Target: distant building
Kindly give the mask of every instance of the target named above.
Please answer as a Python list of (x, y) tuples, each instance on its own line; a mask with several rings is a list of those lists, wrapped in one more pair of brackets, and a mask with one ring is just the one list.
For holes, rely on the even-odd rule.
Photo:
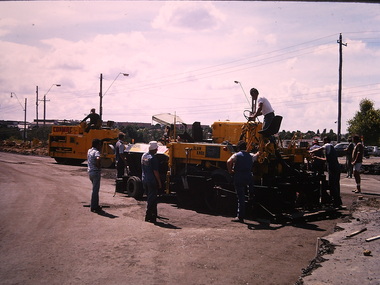
[(19, 121), (3, 120), (0, 120), (0, 125), (1, 127), (12, 128), (19, 128), (17, 127), (21, 124), (20, 123)]
[(150, 123), (134, 122), (115, 122), (115, 126), (119, 128), (122, 127), (132, 126), (136, 126), (142, 128), (151, 128), (153, 125)]

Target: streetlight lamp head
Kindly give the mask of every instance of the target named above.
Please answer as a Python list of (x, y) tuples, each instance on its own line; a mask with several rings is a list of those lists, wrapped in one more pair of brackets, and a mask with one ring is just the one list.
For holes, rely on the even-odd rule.
[(122, 73), (124, 77), (125, 76), (129, 76), (129, 74), (127, 73)]
[(58, 87), (60, 87), (62, 85), (60, 84), (54, 84)]
[(234, 83), (239, 84), (241, 82), (237, 81), (234, 81)]

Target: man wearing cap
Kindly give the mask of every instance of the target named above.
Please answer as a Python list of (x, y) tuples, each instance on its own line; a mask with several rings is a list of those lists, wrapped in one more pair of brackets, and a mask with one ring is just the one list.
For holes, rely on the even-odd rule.
[(146, 212), (145, 221), (155, 223), (157, 216), (157, 195), (158, 191), (162, 186), (160, 177), (159, 172), (159, 164), (158, 159), (156, 155), (158, 148), (158, 143), (155, 141), (151, 141), (149, 144), (149, 151), (143, 154), (141, 159), (142, 175), (142, 180), (143, 186), (147, 194), (147, 208)]
[[(324, 174), (324, 170), (325, 162), (322, 160), (317, 159), (313, 159), (311, 166), (313, 173), (320, 175)], [(315, 156), (322, 157), (324, 156), (323, 149), (320, 147), (318, 139), (314, 139), (313, 142), (312, 146), (309, 148), (309, 152), (310, 151), (317, 149), (318, 149), (314, 154)]]

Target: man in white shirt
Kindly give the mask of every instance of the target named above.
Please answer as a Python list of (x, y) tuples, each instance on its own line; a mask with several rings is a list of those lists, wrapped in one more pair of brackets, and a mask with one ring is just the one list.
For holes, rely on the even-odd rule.
[(95, 138), (92, 142), (92, 148), (88, 150), (87, 156), (88, 166), (88, 170), (89, 178), (92, 183), (91, 207), (91, 212), (95, 212), (98, 213), (102, 211), (101, 207), (99, 205), (99, 194), (101, 175), (101, 169), (100, 152), (102, 144), (101, 140)]
[(263, 130), (266, 130), (270, 125), (272, 121), (275, 116), (274, 111), (269, 101), (269, 100), (264, 97), (260, 97), (257, 102), (258, 104), (258, 108), (255, 113), (251, 115), (250, 120), (252, 120), (252, 121), (257, 117), (261, 115), (264, 115)]

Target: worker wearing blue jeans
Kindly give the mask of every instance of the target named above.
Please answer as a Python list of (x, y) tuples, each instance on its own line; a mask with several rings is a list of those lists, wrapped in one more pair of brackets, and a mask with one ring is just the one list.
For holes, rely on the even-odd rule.
[(233, 180), (234, 186), (237, 196), (238, 203), (237, 208), (237, 217), (231, 221), (238, 222), (244, 222), (245, 212), (245, 193), (248, 186), (252, 191), (253, 185), (252, 167), (255, 160), (256, 162), (259, 153), (254, 154), (246, 152), (247, 145), (245, 141), (239, 141), (236, 147), (238, 152), (234, 153), (227, 161), (227, 168), (230, 174), (234, 174)]
[(157, 218), (157, 197), (158, 189), (162, 188), (161, 180), (159, 173), (159, 163), (156, 154), (158, 150), (158, 145), (156, 141), (150, 141), (149, 144), (149, 151), (143, 154), (141, 158), (142, 176), (142, 180), (143, 186), (147, 194), (147, 208), (145, 217), (145, 221), (155, 223)]
[(99, 139), (94, 139), (92, 142), (92, 148), (88, 150), (87, 156), (88, 166), (88, 170), (89, 178), (92, 183), (92, 188), (91, 203), (90, 207), (92, 212), (100, 212), (101, 208), (99, 205), (99, 193), (101, 177), (101, 170), (100, 151), (102, 143)]

